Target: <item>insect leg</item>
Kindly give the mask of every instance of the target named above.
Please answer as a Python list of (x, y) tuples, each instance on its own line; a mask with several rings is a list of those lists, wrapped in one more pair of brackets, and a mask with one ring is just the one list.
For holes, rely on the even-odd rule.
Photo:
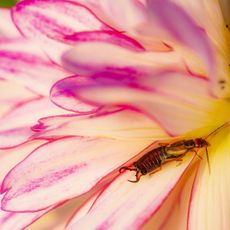
[(159, 146), (162, 147), (169, 145), (169, 143), (158, 143)]
[(205, 148), (206, 150), (206, 156), (208, 165), (209, 173), (210, 175), (211, 172), (210, 163), (208, 151), (207, 147)]
[(137, 183), (140, 179), (142, 175), (142, 173), (138, 171), (137, 170), (135, 177), (136, 175), (136, 180), (135, 181), (129, 180), (128, 181), (133, 183)]
[(190, 151), (195, 153), (197, 157), (201, 159), (202, 160), (204, 159), (198, 154), (196, 150), (192, 149), (194, 150), (190, 150)]
[(167, 162), (173, 161), (177, 161), (180, 162), (176, 165), (178, 166), (182, 163), (183, 159), (183, 158), (186, 154), (185, 152), (184, 154), (176, 155), (171, 155), (169, 159), (168, 158)]

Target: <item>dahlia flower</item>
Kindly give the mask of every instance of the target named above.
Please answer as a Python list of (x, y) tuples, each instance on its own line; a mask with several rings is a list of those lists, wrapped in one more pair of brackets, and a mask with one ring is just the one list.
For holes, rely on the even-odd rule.
[[(228, 1), (160, 0), (23, 0), (10, 10), (0, 9), (1, 18), (4, 23), (0, 25), (0, 66), (1, 110), (0, 131), (1, 165), (0, 170), (1, 200), (0, 223), (1, 229), (77, 229), (216, 229), (230, 229), (229, 202), (230, 181), (226, 176), (229, 172), (229, 150), (230, 146), (229, 123), (230, 111), (229, 48), (229, 5)], [(192, 151), (187, 153), (179, 164), (175, 161), (164, 164), (161, 170), (150, 175), (143, 176), (139, 182), (134, 184), (127, 181), (136, 176), (130, 171), (118, 172), (120, 167), (129, 165), (157, 146), (189, 138), (204, 138), (210, 144), (208, 151), (210, 171), (204, 149), (196, 149), (197, 155)], [(56, 212), (62, 205), (66, 215), (59, 220), (50, 218), (45, 227), (36, 227), (36, 221)], [(84, 202), (76, 207), (74, 214), (65, 207), (75, 198)]]

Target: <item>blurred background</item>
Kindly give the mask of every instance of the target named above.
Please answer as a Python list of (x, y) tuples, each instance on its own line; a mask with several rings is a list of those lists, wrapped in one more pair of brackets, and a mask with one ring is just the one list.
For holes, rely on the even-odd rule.
[(15, 5), (17, 1), (15, 0), (0, 0), (0, 7), (11, 7)]

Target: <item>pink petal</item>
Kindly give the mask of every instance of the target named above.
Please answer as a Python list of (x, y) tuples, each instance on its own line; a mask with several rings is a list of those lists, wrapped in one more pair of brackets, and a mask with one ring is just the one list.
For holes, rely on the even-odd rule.
[[(84, 103), (77, 98), (72, 94), (63, 94), (62, 90), (54, 94), (51, 95), (51, 100), (54, 104), (63, 109), (74, 112), (79, 113), (85, 113), (85, 114), (89, 113), (93, 113), (100, 109), (101, 106), (91, 105)], [(79, 76), (77, 76), (78, 81), (80, 82), (83, 80), (82, 84), (85, 80), (83, 77)], [(52, 86), (51, 91), (53, 88)]]
[(96, 201), (87, 214), (79, 220), (69, 226), (68, 230), (88, 228), (95, 229), (139, 229), (152, 215), (156, 213), (164, 202), (180, 179), (193, 158), (193, 156), (188, 154), (183, 160), (183, 162), (180, 166), (176, 167), (177, 163), (175, 162), (168, 163), (163, 167), (161, 171), (148, 176), (142, 177), (139, 183), (135, 184), (126, 181), (133, 176), (132, 172), (127, 172), (116, 178), (104, 191)]
[(17, 106), (4, 115), (0, 121), (0, 149), (7, 148), (11, 148), (27, 141), (31, 138), (34, 133), (31, 129), (31, 126), (41, 117), (54, 115), (59, 114), (64, 114), (67, 112), (52, 104), (49, 99), (40, 97), (17, 105)]
[[(5, 230), (20, 229), (24, 229), (33, 223), (38, 219), (44, 215), (48, 212), (57, 207), (58, 206), (53, 206), (44, 210), (36, 212), (22, 213), (7, 212), (0, 210), (0, 223), (1, 229)], [(0, 199), (2, 199), (2, 196), (0, 196)]]
[(0, 132), (0, 149), (5, 149), (14, 147), (26, 142), (31, 137), (33, 133), (30, 127), (19, 127), (21, 128), (17, 128), (1, 131)]
[(149, 140), (162, 139), (167, 138), (166, 133), (160, 128), (158, 124), (154, 122), (149, 118), (140, 113), (134, 112), (135, 111), (123, 110), (125, 111), (106, 113), (108, 114), (85, 116), (56, 116), (44, 118), (39, 120), (39, 124), (38, 124), (32, 128), (37, 132), (34, 137), (40, 138), (38, 137), (47, 139), (52, 137), (71, 136), (77, 135), (84, 136), (96, 137), (100, 136), (113, 139), (132, 141), (142, 141)]
[(140, 109), (144, 111), (153, 117), (169, 132), (174, 134), (182, 134), (188, 131), (202, 126), (206, 123), (212, 122), (213, 117), (209, 114), (215, 114), (214, 101), (210, 99), (209, 92), (208, 82), (204, 79), (179, 73), (166, 72), (152, 77), (134, 77), (130, 75), (126, 75), (106, 73), (97, 74), (79, 81), (78, 77), (70, 77), (56, 83), (51, 91), (51, 96), (55, 97), (60, 94), (68, 99), (69, 95), (71, 95), (70, 100), (74, 97), (79, 99), (86, 103), (99, 106), (109, 105), (130, 106)]
[(66, 36), (66, 37), (71, 44), (75, 44), (78, 42), (90, 42), (88, 41), (95, 42), (107, 42), (113, 44), (136, 51), (144, 51), (144, 47), (142, 45), (132, 38), (125, 35), (124, 34), (113, 31), (87, 31), (85, 32), (81, 32), (73, 34), (74, 35)]
[[(1, 150), (0, 155), (1, 166), (0, 169), (0, 181), (2, 182), (4, 178), (12, 167), (13, 167), (27, 156), (29, 152), (43, 143), (46, 143), (43, 141), (35, 141), (37, 142), (32, 142), (25, 144), (13, 149), (7, 150)], [(50, 208), (39, 212), (29, 213), (19, 213), (5, 212), (1, 210), (0, 211), (0, 223), (1, 229), (7, 230), (16, 229), (21, 229), (25, 227), (35, 221), (35, 220), (43, 215), (53, 207)], [(3, 196), (0, 196), (0, 200), (1, 200)]]
[(51, 142), (36, 149), (23, 161), (11, 170), (5, 178), (2, 187), (2, 193), (5, 193), (2, 203), (2, 209), (6, 211), (37, 211), (48, 207), (61, 201), (75, 197), (87, 192), (95, 185), (106, 175), (117, 168), (123, 163), (139, 152), (153, 141), (146, 141), (132, 142), (101, 138), (90, 138), (70, 137), (68, 138), (63, 138), (57, 141)]
[(197, 169), (196, 167), (200, 160), (196, 156), (188, 170), (185, 171), (179, 181), (173, 190), (169, 195), (164, 203), (158, 210), (158, 212), (153, 215), (144, 225), (143, 229), (150, 229), (154, 226), (155, 229), (166, 229), (170, 230), (175, 225), (177, 229), (186, 230), (187, 222), (188, 207), (191, 191), (192, 185), (194, 182)]
[(58, 80), (66, 76), (70, 75), (70, 73), (62, 69), (56, 65), (52, 63), (36, 45), (36, 44), (27, 40), (21, 39), (8, 39), (0, 41), (0, 77), (6, 79), (11, 79), (18, 82), (26, 87), (30, 88), (33, 91), (43, 95), (48, 95), (51, 85)]
[(6, 150), (0, 150), (0, 160), (1, 164), (0, 171), (0, 185), (7, 174), (11, 168), (12, 168), (26, 157), (32, 150), (36, 148), (40, 145), (44, 143), (45, 143), (45, 141), (38, 140), (36, 141), (24, 144), (14, 148)]
[(117, 1), (111, 0), (101, 0), (99, 1), (105, 13), (110, 19), (116, 25), (121, 29), (130, 33), (136, 33), (136, 30), (140, 24), (141, 25), (147, 19), (146, 10), (141, 2), (137, 0), (125, 0), (127, 1), (119, 0), (115, 0)]
[(214, 55), (209, 38), (203, 28), (196, 24), (196, 23), (187, 12), (183, 10), (180, 6), (168, 0), (163, 1), (161, 0), (147, 0), (147, 8), (151, 16), (161, 24), (170, 34), (172, 36), (179, 42), (183, 43), (192, 49), (199, 54), (204, 61), (209, 72), (213, 77), (213, 71), (215, 71), (215, 60)]
[(38, 96), (36, 95), (24, 87), (12, 81), (3, 80), (1, 81), (0, 82), (0, 90), (1, 94), (0, 95), (0, 101), (2, 106), (3, 102), (5, 104), (9, 103), (12, 104), (18, 104), (24, 101), (29, 100)]
[(0, 98), (0, 102), (1, 106), (0, 111), (0, 116), (10, 110), (15, 106), (21, 103), (23, 103), (37, 97), (37, 95), (36, 95), (24, 87), (12, 81), (0, 81), (0, 93), (1, 91)]
[[(21, 145), (20, 147), (8, 150), (1, 151), (0, 154), (1, 167), (0, 168), (0, 181), (2, 181), (5, 176), (13, 166), (25, 158), (28, 154), (31, 151), (35, 148), (45, 142), (43, 141), (37, 141), (29, 144)], [(7, 230), (16, 229), (22, 229), (32, 223), (37, 219), (43, 215), (54, 207), (51, 207), (47, 209), (39, 212), (29, 213), (16, 213), (0, 211), (0, 223), (1, 229)], [(2, 198), (2, 196), (0, 196), (0, 201)]]
[(10, 14), (10, 10), (8, 9), (0, 8), (0, 16), (1, 20), (0, 27), (0, 38), (3, 37), (16, 37), (20, 36), (18, 31), (14, 25), (11, 18)]
[(83, 204), (80, 208), (81, 209), (78, 209), (70, 219), (67, 224), (65, 229), (72, 225), (73, 224), (86, 215), (89, 211), (91, 207), (94, 203), (100, 194), (100, 192), (97, 193), (92, 196), (84, 203)]
[(125, 73), (135, 75), (140, 75), (149, 74), (153, 75), (157, 72), (167, 69), (179, 70), (185, 70), (186, 68), (181, 58), (177, 53), (173, 52), (138, 52), (115, 45), (107, 43), (97, 42), (83, 42), (77, 44), (74, 48), (68, 51), (63, 55), (62, 59), (64, 66), (74, 72), (79, 73), (87, 74), (91, 73), (107, 71), (111, 71), (121, 73)]
[(58, 61), (59, 58), (62, 51), (69, 47), (61, 43), (69, 42), (65, 37), (74, 33), (82, 31), (99, 30), (111, 30), (111, 28), (99, 19), (93, 12), (83, 5), (75, 2), (64, 0), (24, 0), (16, 5), (16, 6), (12, 11), (12, 16), (15, 23), (20, 32), (25, 36), (33, 39), (37, 41), (44, 49), (54, 60)]

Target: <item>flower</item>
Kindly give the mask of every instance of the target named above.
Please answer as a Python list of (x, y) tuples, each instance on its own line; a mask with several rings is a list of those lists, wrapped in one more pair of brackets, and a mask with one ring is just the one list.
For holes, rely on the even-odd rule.
[[(149, 224), (155, 228), (170, 228), (173, 220), (183, 229), (212, 229), (228, 229), (228, 203), (229, 183), (223, 179), (228, 172), (229, 124), (229, 88), (228, 45), (229, 31), (223, 18), (219, 3), (213, 1), (206, 6), (207, 2), (190, 1), (130, 0), (122, 1), (100, 0), (69, 1), (65, 0), (22, 0), (11, 11), (13, 26), (7, 10), (1, 11), (11, 31), (1, 29), (0, 58), (1, 83), (2, 90), (9, 86), (12, 94), (1, 94), (1, 100), (3, 105), (1, 121), (0, 145), (3, 164), (1, 182), (1, 217), (0, 222), (3, 229), (23, 229), (45, 214), (73, 198), (90, 192), (90, 198), (79, 208), (67, 224), (66, 229), (138, 229)], [(157, 146), (157, 142), (172, 142), (173, 140), (200, 137), (204, 138), (223, 123), (227, 124), (208, 137), (210, 164), (211, 169), (210, 174), (202, 151), (203, 160), (188, 152), (179, 166), (175, 161), (165, 164), (160, 171), (149, 176), (142, 177), (139, 183), (133, 184), (126, 181), (133, 175), (129, 171), (118, 175), (118, 169), (123, 165), (127, 165)], [(214, 28), (222, 28), (224, 36), (219, 37)], [(218, 13), (216, 18), (209, 14), (211, 9)], [(194, 19), (190, 12), (196, 13)], [(14, 24), (20, 33), (14, 30)]]

